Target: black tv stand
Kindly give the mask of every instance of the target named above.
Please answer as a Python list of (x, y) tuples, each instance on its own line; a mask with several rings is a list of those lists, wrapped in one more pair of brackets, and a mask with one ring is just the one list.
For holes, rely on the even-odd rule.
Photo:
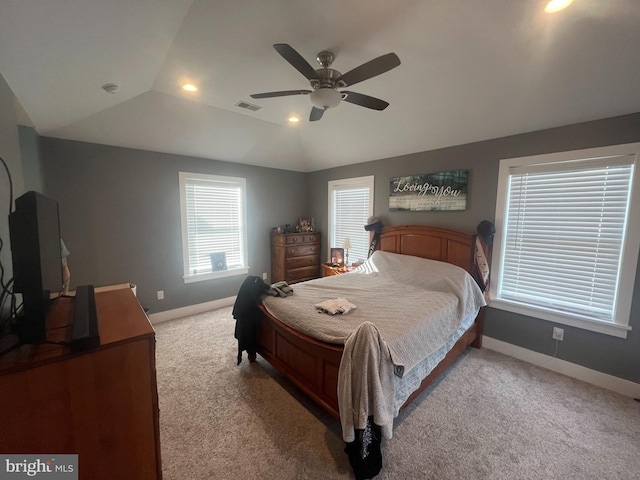
[(100, 345), (100, 338), (98, 326), (98, 320), (95, 299), (95, 293), (93, 285), (76, 286), (76, 291), (74, 313), (74, 317), (69, 345), (72, 351), (82, 351), (94, 348)]

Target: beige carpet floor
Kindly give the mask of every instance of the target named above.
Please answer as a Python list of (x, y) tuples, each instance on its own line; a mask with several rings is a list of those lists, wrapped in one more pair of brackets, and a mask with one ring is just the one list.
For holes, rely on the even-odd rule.
[[(484, 349), (470, 349), (433, 388), (426, 392), (396, 419), (393, 438), (383, 442), (384, 467), (377, 479), (527, 479), (640, 479), (640, 404), (634, 400)], [(339, 422), (327, 415), (261, 359), (252, 365), (245, 359), (236, 366), (237, 345), (232, 333), (235, 325), (230, 307), (157, 325), (157, 367), (164, 480), (259, 479), (354, 479), (344, 449)]]

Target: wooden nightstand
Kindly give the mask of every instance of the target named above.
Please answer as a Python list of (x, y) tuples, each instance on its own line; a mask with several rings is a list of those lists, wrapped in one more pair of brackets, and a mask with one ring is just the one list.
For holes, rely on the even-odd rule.
[(339, 275), (343, 273), (346, 273), (353, 270), (353, 267), (332, 267), (325, 264), (322, 264), (322, 277), (332, 276), (337, 275)]

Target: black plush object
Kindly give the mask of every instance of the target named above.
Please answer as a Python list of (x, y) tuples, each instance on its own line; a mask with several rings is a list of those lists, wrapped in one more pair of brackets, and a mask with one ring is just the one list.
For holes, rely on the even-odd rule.
[(382, 231), (383, 225), (379, 219), (378, 217), (373, 216), (368, 218), (367, 223), (363, 228), (367, 231), (373, 231), (376, 233), (381, 233)]
[(238, 349), (237, 364), (239, 365), (242, 360), (242, 352), (247, 351), (250, 361), (255, 361), (257, 345), (257, 328), (260, 312), (258, 307), (261, 296), (266, 293), (269, 287), (260, 277), (254, 276), (248, 276), (241, 286), (233, 308), (232, 314), (236, 321), (235, 331), (234, 335), (238, 342)]
[(347, 443), (345, 449), (356, 478), (356, 480), (362, 480), (373, 479), (381, 471), (382, 467), (381, 438), (381, 427), (375, 424), (372, 416), (368, 417), (366, 426), (364, 430), (355, 429), (356, 439), (352, 442)]
[(493, 223), (487, 220), (482, 220), (477, 226), (477, 233), (488, 245), (492, 245), (494, 235), (496, 231), (495, 227)]
[(367, 258), (371, 257), (371, 256), (376, 249), (379, 238), (382, 232), (383, 226), (381, 222), (378, 217), (373, 216), (368, 218), (367, 223), (363, 228), (367, 231), (373, 231), (374, 233), (373, 237), (371, 241), (369, 249)]

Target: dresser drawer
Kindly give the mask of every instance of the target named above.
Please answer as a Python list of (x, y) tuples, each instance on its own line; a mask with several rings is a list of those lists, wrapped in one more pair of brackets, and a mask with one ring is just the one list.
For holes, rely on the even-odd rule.
[(293, 244), (316, 243), (319, 241), (319, 234), (298, 234), (294, 235), (286, 235), (286, 244), (289, 245)]
[(318, 265), (311, 266), (306, 266), (306, 267), (289, 270), (287, 273), (287, 281), (290, 283), (319, 277), (318, 276)]
[(306, 256), (287, 258), (286, 262), (286, 266), (287, 270), (299, 268), (308, 266), (312, 266), (316, 267), (319, 263), (319, 255), (309, 255), (311, 256)]
[(292, 257), (306, 256), (319, 254), (319, 245), (302, 245), (298, 246), (286, 246), (286, 252), (287, 258)]

